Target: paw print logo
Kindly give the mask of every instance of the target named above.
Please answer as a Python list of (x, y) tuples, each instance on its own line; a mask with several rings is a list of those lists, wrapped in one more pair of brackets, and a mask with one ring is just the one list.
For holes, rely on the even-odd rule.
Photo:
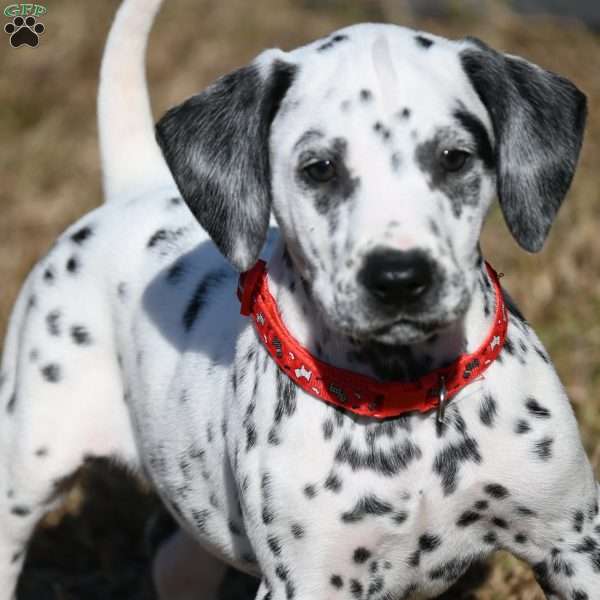
[(36, 47), (39, 42), (39, 35), (43, 34), (45, 30), (45, 26), (41, 22), (37, 22), (36, 17), (30, 16), (24, 18), (20, 16), (16, 16), (11, 23), (7, 23), (4, 28), (5, 32), (10, 35), (10, 43), (12, 47), (16, 48), (22, 45), (27, 45), (31, 47)]

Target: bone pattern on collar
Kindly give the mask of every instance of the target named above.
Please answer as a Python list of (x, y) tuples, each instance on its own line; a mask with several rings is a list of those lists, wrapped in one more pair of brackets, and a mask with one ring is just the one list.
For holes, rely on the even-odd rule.
[(486, 262), (486, 269), (495, 293), (495, 309), (492, 325), (485, 338), (475, 352), (462, 354), (447, 366), (434, 369), (416, 380), (405, 382), (396, 381), (386, 382), (326, 363), (311, 354), (290, 334), (282, 320), (278, 306), (269, 289), (266, 263), (260, 260), (252, 269), (241, 275), (238, 290), (242, 315), (250, 315), (260, 340), (278, 366), (288, 377), (309, 394), (326, 402), (359, 415), (382, 419), (399, 416), (411, 412), (428, 412), (439, 407), (442, 394), (448, 401), (467, 385), (480, 378), (501, 352), (506, 339), (508, 318), (498, 276), (492, 267)]

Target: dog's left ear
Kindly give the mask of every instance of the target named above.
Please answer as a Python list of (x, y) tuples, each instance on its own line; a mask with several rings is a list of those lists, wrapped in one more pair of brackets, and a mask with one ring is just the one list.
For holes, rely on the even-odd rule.
[(167, 112), (157, 124), (157, 139), (169, 167), (185, 201), (192, 212), (230, 263), (239, 270), (247, 270), (255, 263), (265, 241), (270, 216), (271, 200), (269, 146), (270, 127), (281, 102), (293, 80), (296, 67), (283, 61), (284, 53), (277, 50), (263, 52), (253, 63), (219, 79), (204, 91)]
[(581, 148), (586, 116), (586, 97), (568, 80), (522, 59), (497, 52), (479, 40), (470, 38), (460, 56), (464, 69), (490, 116), (496, 140), (497, 181), (499, 202), (508, 226), (515, 239), (526, 251), (537, 252), (542, 248), (552, 223), (570, 185)]

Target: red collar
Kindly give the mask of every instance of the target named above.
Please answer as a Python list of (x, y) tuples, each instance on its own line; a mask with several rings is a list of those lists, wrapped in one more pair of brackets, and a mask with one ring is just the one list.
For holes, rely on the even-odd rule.
[(241, 315), (252, 315), (254, 324), (260, 339), (279, 367), (290, 379), (310, 395), (354, 413), (379, 419), (389, 418), (416, 411), (424, 413), (434, 409), (438, 409), (438, 419), (442, 420), (446, 402), (463, 388), (480, 377), (498, 356), (505, 342), (508, 323), (504, 300), (497, 273), (486, 261), (486, 266), (495, 290), (496, 304), (494, 324), (483, 343), (474, 353), (462, 355), (448, 366), (435, 369), (414, 382), (382, 382), (371, 377), (333, 366), (314, 357), (294, 339), (281, 320), (276, 302), (269, 290), (267, 278), (266, 263), (260, 259), (253, 268), (241, 274), (237, 293), (241, 303)]

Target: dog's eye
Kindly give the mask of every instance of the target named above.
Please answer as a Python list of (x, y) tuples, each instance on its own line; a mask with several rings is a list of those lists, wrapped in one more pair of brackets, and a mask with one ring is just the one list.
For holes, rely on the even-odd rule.
[(470, 156), (468, 152), (456, 149), (444, 149), (441, 154), (440, 157), (441, 166), (447, 171), (454, 172), (461, 170), (465, 165)]
[(313, 180), (320, 183), (325, 183), (336, 177), (336, 170), (335, 163), (330, 160), (320, 160), (311, 163), (304, 167), (303, 171)]

